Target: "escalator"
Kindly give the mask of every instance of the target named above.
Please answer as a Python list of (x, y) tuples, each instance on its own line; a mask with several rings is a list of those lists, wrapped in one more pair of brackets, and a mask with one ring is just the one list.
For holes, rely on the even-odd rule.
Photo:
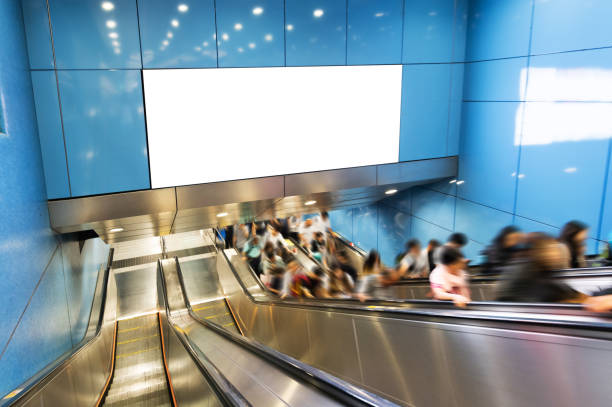
[[(451, 304), (435, 301), (374, 301), (363, 304), (349, 300), (280, 300), (267, 292), (247, 265), (233, 249), (221, 250), (202, 267), (217, 273), (223, 293), (244, 336), (401, 405), (422, 406), (612, 406), (612, 391), (607, 383), (612, 371), (612, 326), (610, 315), (592, 314), (575, 305), (524, 304), (477, 302), (464, 309), (456, 309)], [(197, 284), (189, 275), (183, 275), (186, 287)]]
[[(116, 279), (118, 271), (111, 268), (112, 258), (102, 277), (104, 289), (96, 290), (96, 300), (99, 304), (99, 320), (95, 334), (73, 353), (65, 356), (12, 393), (4, 404), (35, 406), (97, 406), (102, 405), (125, 406), (173, 406), (177, 405), (212, 406), (395, 406), (391, 402), (241, 335), (241, 324), (236, 322), (231, 305), (223, 295), (216, 271), (191, 274), (199, 287), (190, 294), (199, 296), (199, 302), (193, 308), (185, 299), (186, 290), (178, 257), (168, 258), (168, 251), (164, 250), (157, 258), (152, 276), (157, 308), (134, 315), (139, 298), (125, 296), (129, 290), (117, 286), (147, 275), (136, 273), (135, 267), (121, 272), (122, 278)], [(205, 246), (170, 252), (183, 256), (186, 275), (190, 276), (189, 261), (199, 260), (204, 265), (214, 247), (203, 240)], [(120, 314), (121, 309), (130, 309), (130, 315)], [(120, 264), (125, 265), (136, 262), (129, 259)], [(172, 246), (163, 241), (161, 247)], [(126, 277), (124, 273), (134, 273), (132, 277)], [(150, 293), (141, 297), (150, 300)], [(217, 262), (216, 251), (211, 257)]]

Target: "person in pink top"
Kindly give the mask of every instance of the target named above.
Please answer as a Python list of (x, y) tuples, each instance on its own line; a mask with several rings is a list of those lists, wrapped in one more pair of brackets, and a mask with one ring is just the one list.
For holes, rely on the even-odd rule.
[(463, 307), (471, 301), (467, 275), (465, 269), (467, 262), (460, 251), (451, 247), (443, 247), (440, 256), (440, 262), (431, 273), (429, 279), (434, 299), (443, 300), (452, 300), (456, 306)]

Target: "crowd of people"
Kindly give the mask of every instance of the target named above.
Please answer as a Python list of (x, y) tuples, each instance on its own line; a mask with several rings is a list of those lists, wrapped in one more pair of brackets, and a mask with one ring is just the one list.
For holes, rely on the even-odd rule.
[[(402, 279), (428, 278), (431, 286), (430, 296), (434, 299), (451, 301), (462, 308), (471, 301), (468, 267), (469, 261), (461, 250), (469, 241), (464, 233), (452, 233), (444, 243), (431, 239), (424, 248), (417, 239), (408, 240), (404, 251), (397, 256), (393, 266), (384, 265), (377, 250), (370, 250), (359, 272), (351, 263), (346, 248), (337, 248), (328, 214), (324, 212), (305, 219), (293, 216), (287, 219), (236, 225), (225, 230), (226, 240), (239, 251), (268, 289), (282, 298), (293, 297), (322, 298), (355, 298), (363, 301), (372, 298), (385, 298), (384, 288)], [(484, 261), (477, 269), (479, 274), (498, 275), (497, 300), (517, 302), (565, 302), (584, 303), (587, 308), (596, 311), (612, 310), (612, 289), (589, 295), (577, 291), (559, 279), (553, 278), (555, 272), (564, 269), (586, 267), (586, 244), (588, 236), (588, 226), (578, 221), (571, 221), (566, 224), (557, 238), (543, 233), (525, 233), (515, 226), (508, 226), (502, 229), (483, 252)], [(315, 261), (316, 266), (307, 269), (298, 259), (294, 242), (298, 243)], [(291, 237), (293, 241), (287, 241), (284, 237)]]

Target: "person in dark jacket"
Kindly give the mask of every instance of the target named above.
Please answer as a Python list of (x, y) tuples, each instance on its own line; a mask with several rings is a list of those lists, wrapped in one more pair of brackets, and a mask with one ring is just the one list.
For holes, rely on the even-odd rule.
[(524, 236), (520, 229), (514, 226), (508, 226), (503, 228), (493, 240), (492, 243), (482, 252), (486, 259), (482, 266), (483, 273), (488, 274), (495, 274), (500, 273), (514, 260), (519, 256), (523, 248)]
[(587, 225), (577, 220), (573, 220), (565, 224), (561, 231), (559, 238), (559, 241), (565, 245), (569, 252), (569, 262), (568, 266), (571, 268), (581, 268), (586, 267), (585, 257), (586, 249), (586, 241), (588, 237), (588, 233), (589, 229)]

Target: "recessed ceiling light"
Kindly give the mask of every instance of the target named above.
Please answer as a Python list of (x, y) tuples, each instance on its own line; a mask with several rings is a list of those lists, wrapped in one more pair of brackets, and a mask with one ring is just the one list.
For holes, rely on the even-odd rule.
[(313, 205), (317, 202), (314, 200), (308, 200), (310, 201), (306, 201), (304, 204), (304, 205), (309, 206)]
[(458, 181), (456, 179), (454, 179), (448, 182), (451, 184), (455, 183)]
[(189, 9), (188, 5), (184, 4), (179, 4), (178, 7), (178, 11), (184, 13), (188, 11)]
[(456, 185), (457, 184), (458, 185), (462, 185), (464, 182), (462, 179), (461, 181), (457, 181)]
[(390, 195), (397, 193), (399, 191), (396, 189), (390, 189), (386, 191), (385, 190), (385, 194)]
[(101, 3), (101, 8), (106, 11), (110, 11), (114, 9), (114, 7), (115, 7), (113, 3), (109, 1), (105, 1)]
[(118, 228), (113, 228), (109, 230), (109, 233), (115, 233), (124, 231), (124, 228), (120, 227), (116, 227)]
[(223, 212), (219, 213), (215, 216), (220, 217), (224, 217), (228, 215), (228, 213), (226, 212)]

